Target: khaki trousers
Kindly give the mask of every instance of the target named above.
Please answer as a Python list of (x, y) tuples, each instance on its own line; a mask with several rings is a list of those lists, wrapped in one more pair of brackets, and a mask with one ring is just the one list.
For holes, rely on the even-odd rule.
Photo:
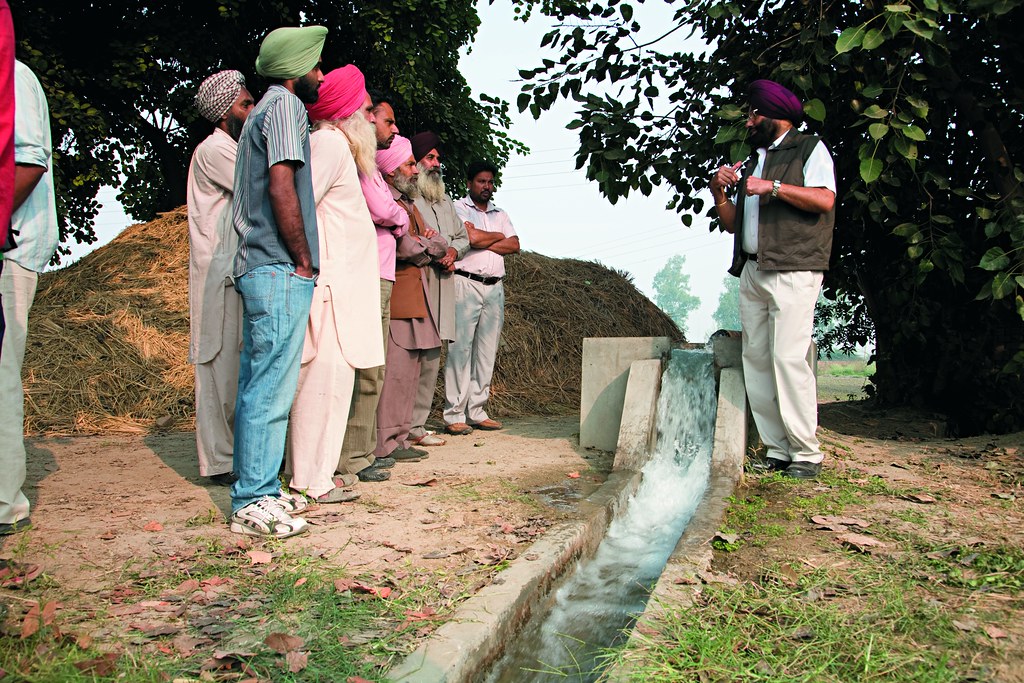
[(489, 419), (485, 407), (487, 402), (504, 319), (504, 291), (502, 282), (488, 285), (457, 275), (454, 278), (456, 314), (456, 338), (449, 343), (445, 372), (445, 391), (446, 399), (444, 418), (446, 424), (468, 422), (472, 424)]
[(426, 434), (425, 424), (429, 417), (436, 389), (440, 366), (441, 346), (433, 349), (423, 350), (420, 354), (420, 369), (417, 392), (409, 432), (410, 439), (419, 439)]
[(223, 325), (221, 349), (213, 359), (195, 366), (196, 437), (200, 475), (206, 477), (231, 472), (233, 463), (234, 417), (237, 394), (240, 357), (242, 304), (239, 296), (232, 289), (225, 291), (224, 320), (209, 320), (208, 324)]
[[(377, 445), (376, 432), (376, 416), (379, 399), (384, 380), (385, 366), (356, 370), (353, 399), (346, 427), (345, 436), (336, 471), (341, 474), (355, 474), (371, 465), (375, 459), (373, 453)], [(381, 278), (380, 286), (382, 337), (386, 349), (388, 343), (390, 320), (390, 302), (393, 282)]]
[(22, 382), (22, 368), (26, 345), (28, 316), (36, 292), (38, 274), (12, 261), (4, 260), (0, 277), (0, 294), (6, 327), (0, 351), (0, 523), (11, 524), (29, 517), (30, 503), (22, 491), (26, 473), (26, 452), (24, 442), (24, 392)]
[(817, 420), (816, 380), (808, 358), (813, 328), (813, 315), (823, 277), (821, 272), (801, 271), (759, 271), (755, 261), (747, 261), (741, 274), (739, 294), (742, 329), (742, 357), (746, 389), (754, 420), (769, 457), (784, 461), (822, 462), (823, 456), (816, 436)]

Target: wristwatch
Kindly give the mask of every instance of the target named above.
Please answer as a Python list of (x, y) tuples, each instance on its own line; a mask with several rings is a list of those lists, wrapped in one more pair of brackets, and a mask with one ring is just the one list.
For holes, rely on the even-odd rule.
[(771, 194), (771, 198), (777, 198), (781, 185), (781, 181), (777, 179), (773, 181)]

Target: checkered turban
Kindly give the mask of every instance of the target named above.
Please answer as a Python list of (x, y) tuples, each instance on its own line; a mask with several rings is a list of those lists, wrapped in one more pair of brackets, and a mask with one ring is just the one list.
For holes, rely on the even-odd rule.
[(231, 106), (246, 83), (244, 77), (238, 70), (225, 70), (212, 75), (203, 81), (199, 87), (195, 99), (195, 106), (202, 117), (213, 123), (218, 123)]

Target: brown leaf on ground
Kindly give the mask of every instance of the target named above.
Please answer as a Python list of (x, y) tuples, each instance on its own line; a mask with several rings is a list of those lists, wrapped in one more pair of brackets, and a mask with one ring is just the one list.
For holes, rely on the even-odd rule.
[(40, 613), (40, 608), (38, 603), (33, 603), (22, 621), (20, 636), (23, 640), (35, 634), (39, 629), (41, 624)]
[(76, 645), (79, 649), (86, 650), (90, 648), (94, 641), (93, 637), (88, 634), (78, 634), (72, 637)]
[(293, 585), (293, 587), (299, 587), (303, 585), (308, 581), (307, 577), (300, 577)]
[[(854, 517), (826, 515), (816, 515), (811, 517), (811, 520), (814, 524), (832, 528), (836, 526), (856, 526), (862, 528), (866, 528), (870, 526), (870, 522)], [(837, 530), (846, 530), (844, 529), (834, 529)]]
[(970, 619), (964, 619), (960, 620), (952, 620), (952, 624), (958, 629), (967, 632), (975, 631), (978, 627), (977, 621)]
[(181, 627), (165, 623), (156, 623), (134, 622), (129, 626), (142, 632), (144, 636), (151, 638), (164, 635), (172, 635), (181, 632)]
[(208, 644), (213, 641), (207, 638), (201, 638), (184, 635), (178, 635), (171, 641), (174, 648), (182, 657), (189, 657), (202, 645)]
[(428, 478), (413, 480), (402, 481), (401, 483), (407, 486), (420, 487), (435, 486), (437, 483), (437, 479), (433, 477)]
[(278, 632), (267, 635), (263, 642), (269, 647), (280, 654), (284, 654), (296, 650), (300, 649), (305, 645), (305, 641), (300, 637)]
[(843, 545), (843, 546), (861, 553), (871, 553), (874, 548), (886, 548), (887, 544), (873, 537), (861, 534), (851, 533), (847, 533), (836, 536), (835, 540)]
[(726, 574), (722, 574), (708, 571), (698, 572), (697, 576), (706, 584), (721, 584), (731, 586), (737, 586), (740, 582), (735, 578)]
[(43, 607), (41, 611), (41, 620), (43, 625), (53, 625), (57, 610), (61, 605), (55, 601), (48, 601)]
[(268, 552), (259, 550), (249, 550), (245, 553), (250, 559), (251, 565), (264, 564), (270, 564), (273, 558), (272, 554)]
[(936, 498), (928, 494), (918, 494), (907, 494), (904, 498), (909, 501), (921, 504), (933, 504), (937, 502)]
[(351, 676), (346, 679), (346, 683), (373, 683), (373, 682), (358, 676)]
[(999, 639), (1008, 637), (1008, 633), (1000, 628), (994, 625), (990, 624), (983, 625), (983, 629), (988, 636), (993, 639)]
[(187, 579), (177, 586), (171, 593), (177, 595), (186, 595), (200, 589), (200, 582), (195, 579)]
[(151, 521), (144, 525), (143, 530), (149, 532), (158, 532), (163, 530), (163, 525), (155, 521)]
[(381, 545), (395, 550), (402, 553), (413, 553), (413, 548), (406, 546), (400, 546), (396, 543), (389, 540), (381, 541)]
[(289, 651), (286, 655), (286, 660), (290, 673), (297, 673), (307, 667), (308, 663), (308, 653), (303, 652)]
[(116, 670), (118, 661), (120, 657), (120, 653), (110, 652), (95, 658), (74, 663), (75, 668), (84, 673), (89, 673), (98, 678), (103, 678), (112, 676)]
[(118, 536), (114, 530), (109, 530), (101, 534), (98, 538), (102, 540), (113, 540)]
[(573, 479), (577, 479), (581, 476), (579, 472), (578, 471), (574, 471), (572, 472), (568, 472), (566, 476), (569, 478)]

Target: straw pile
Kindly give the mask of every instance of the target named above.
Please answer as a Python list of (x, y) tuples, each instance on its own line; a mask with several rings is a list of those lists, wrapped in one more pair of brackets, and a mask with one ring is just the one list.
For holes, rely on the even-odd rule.
[[(31, 315), (24, 373), (26, 392), (26, 431), (31, 434), (80, 434), (110, 432), (147, 432), (157, 427), (193, 428), (193, 369), (187, 362), (188, 334), (187, 272), (187, 217), (184, 206), (149, 223), (129, 227), (117, 239), (67, 268), (42, 275)], [(526, 252), (507, 259), (506, 323), (492, 391), (491, 408), (496, 415), (561, 413), (578, 409), (583, 338), (590, 336), (681, 336), (673, 323), (632, 285), (627, 276), (596, 263), (552, 258)]]

